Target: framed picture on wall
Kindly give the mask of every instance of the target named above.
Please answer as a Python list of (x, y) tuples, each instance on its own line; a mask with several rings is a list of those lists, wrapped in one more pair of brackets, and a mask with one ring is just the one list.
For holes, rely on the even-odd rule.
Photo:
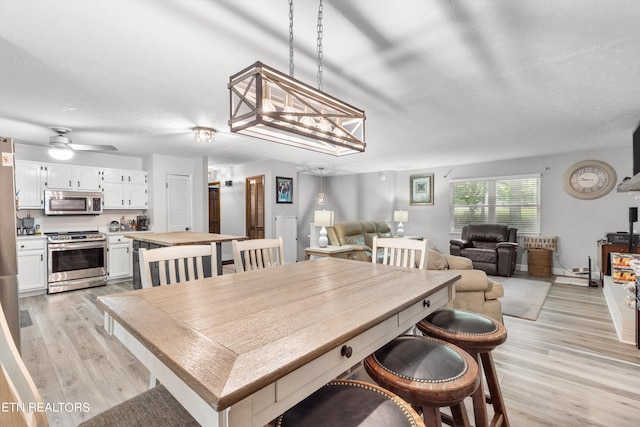
[(434, 174), (424, 174), (420, 175), (414, 175), (410, 176), (410, 205), (415, 206), (425, 206), (434, 204), (433, 197), (433, 186)]
[(292, 203), (293, 197), (293, 179), (285, 177), (276, 177), (276, 203)]

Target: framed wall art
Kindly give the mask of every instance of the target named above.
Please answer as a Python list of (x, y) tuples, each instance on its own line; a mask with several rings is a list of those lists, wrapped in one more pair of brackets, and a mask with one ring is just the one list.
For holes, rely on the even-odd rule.
[(292, 203), (293, 199), (293, 178), (281, 177), (276, 177), (276, 203)]
[(425, 206), (434, 204), (433, 197), (433, 186), (434, 174), (424, 174), (420, 175), (414, 175), (410, 176), (410, 205), (415, 206)]

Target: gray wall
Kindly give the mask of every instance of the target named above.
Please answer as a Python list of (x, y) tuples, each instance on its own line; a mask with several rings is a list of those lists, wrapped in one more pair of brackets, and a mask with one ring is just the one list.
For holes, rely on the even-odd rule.
[[(404, 224), (406, 235), (417, 235), (427, 237), (431, 245), (448, 254), (450, 239), (460, 237), (449, 233), (449, 183), (451, 179), (506, 176), (528, 174), (541, 174), (541, 236), (558, 236), (558, 251), (553, 257), (554, 274), (567, 274), (571, 268), (586, 267), (591, 256), (594, 271), (599, 269), (598, 242), (607, 232), (628, 230), (628, 208), (639, 205), (640, 193), (617, 193), (615, 189), (604, 197), (593, 200), (579, 200), (568, 195), (563, 189), (562, 176), (567, 168), (577, 162), (590, 159), (602, 160), (608, 163), (616, 170), (618, 182), (632, 174), (632, 153), (630, 144), (628, 148), (578, 152), (552, 156), (544, 156), (488, 163), (430, 168), (407, 171), (384, 171), (385, 180), (381, 182), (379, 173), (324, 177), (323, 186), (327, 195), (326, 209), (335, 211), (336, 221), (347, 220), (380, 220), (389, 222), (395, 231), (396, 224), (391, 222), (393, 209), (409, 210), (409, 221)], [(305, 246), (309, 245), (309, 225), (313, 217), (313, 210), (321, 208), (314, 204), (313, 194), (319, 191), (319, 176), (304, 175), (299, 178), (303, 193), (308, 194), (300, 204), (299, 217), (299, 260)], [(409, 206), (409, 176), (423, 173), (434, 173), (434, 206)], [(518, 261), (519, 269), (526, 270), (526, 252), (520, 251)], [(300, 241), (303, 234), (306, 241)]]

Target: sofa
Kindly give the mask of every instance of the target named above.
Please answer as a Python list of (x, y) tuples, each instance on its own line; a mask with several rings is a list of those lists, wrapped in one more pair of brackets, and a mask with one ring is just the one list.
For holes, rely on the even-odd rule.
[(391, 229), (387, 223), (382, 221), (341, 221), (335, 223), (334, 226), (327, 228), (327, 236), (329, 240), (329, 244), (335, 246), (350, 245), (354, 251), (353, 259), (364, 261), (371, 261), (371, 249), (373, 245), (373, 237), (393, 237)]
[(517, 254), (517, 229), (497, 224), (472, 224), (462, 228), (461, 239), (454, 239), (450, 241), (450, 254), (468, 258), (472, 261), (474, 268), (482, 270), (490, 275), (511, 277), (515, 271)]
[(427, 260), (427, 270), (447, 270), (458, 273), (462, 276), (455, 284), (455, 298), (448, 304), (448, 308), (456, 308), (470, 311), (486, 315), (502, 323), (503, 321), (500, 298), (504, 296), (504, 290), (502, 284), (495, 281), (488, 277), (484, 271), (473, 268), (473, 264), (470, 259), (453, 255), (443, 254), (436, 250), (430, 248)]
[[(449, 303), (449, 307), (463, 309), (486, 315), (502, 322), (501, 304), (499, 298), (504, 296), (503, 285), (489, 278), (485, 272), (474, 268), (471, 259), (458, 256), (443, 254), (434, 249), (430, 249), (427, 260), (427, 270), (449, 270), (459, 273), (461, 277), (455, 284), (455, 299)], [(393, 233), (386, 222), (368, 221), (341, 221), (326, 230), (331, 245), (351, 245), (354, 250), (354, 255), (353, 259), (371, 262), (371, 251), (374, 236), (383, 237), (393, 237)]]

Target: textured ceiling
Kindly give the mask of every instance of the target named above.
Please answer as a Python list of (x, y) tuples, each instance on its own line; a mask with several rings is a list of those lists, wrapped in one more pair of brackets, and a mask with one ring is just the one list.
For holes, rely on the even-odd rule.
[[(415, 169), (631, 145), (631, 133), (640, 120), (640, 1), (570, 0), (489, 1), (471, 0), (324, 0), (324, 91), (365, 110), (367, 151), (361, 154), (337, 158), (228, 133), (229, 97), (227, 86), (229, 76), (258, 60), (288, 73), (288, 0), (0, 0), (0, 133), (25, 143), (47, 145), (51, 125), (73, 127), (72, 141), (80, 144), (114, 144), (123, 155), (141, 156), (150, 153), (185, 156), (208, 156), (210, 165), (230, 165), (275, 158), (311, 168), (322, 166), (335, 173)], [(294, 0), (295, 77), (316, 87), (316, 40), (317, 0)], [(189, 130), (195, 126), (211, 126), (220, 131), (214, 144), (196, 143)]]

